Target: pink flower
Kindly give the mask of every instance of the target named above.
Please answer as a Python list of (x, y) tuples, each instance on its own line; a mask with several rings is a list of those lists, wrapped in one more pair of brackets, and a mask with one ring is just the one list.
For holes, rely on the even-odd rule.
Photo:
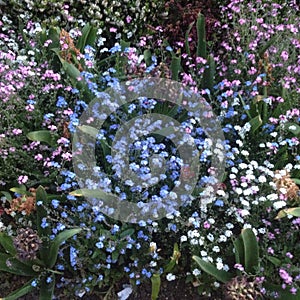
[(40, 154), (38, 154), (34, 156), (34, 159), (38, 160), (36, 161), (41, 161), (43, 158), (44, 157)]
[(19, 184), (23, 184), (27, 182), (28, 180), (28, 176), (24, 175), (22, 175), (18, 177), (18, 182)]
[(288, 52), (286, 51), (282, 51), (282, 52), (280, 56), (284, 61), (287, 61), (289, 57)]
[(126, 17), (126, 22), (129, 23), (131, 22), (132, 18), (129, 16)]
[(205, 229), (209, 229), (211, 225), (210, 224), (209, 222), (205, 221), (203, 225), (203, 226)]
[(19, 129), (16, 128), (12, 130), (12, 132), (14, 135), (18, 135), (22, 133), (22, 131), (23, 130)]
[(115, 32), (113, 33), (117, 32), (117, 28), (111, 27), (110, 30), (110, 32)]

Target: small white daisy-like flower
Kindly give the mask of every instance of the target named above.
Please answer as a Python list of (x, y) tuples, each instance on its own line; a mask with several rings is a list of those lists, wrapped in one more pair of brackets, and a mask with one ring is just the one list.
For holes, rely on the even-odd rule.
[(214, 246), (212, 250), (213, 251), (218, 253), (219, 251), (220, 253), (220, 249), (219, 246)]
[(173, 281), (177, 278), (176, 277), (174, 274), (170, 273), (169, 272), (166, 276), (166, 279), (169, 281)]
[(218, 270), (222, 270), (224, 266), (222, 262), (217, 262), (216, 267)]
[(286, 202), (284, 201), (277, 201), (273, 203), (273, 207), (277, 210), (282, 208), (286, 206)]
[(207, 239), (211, 241), (211, 242), (214, 241), (214, 236), (210, 233), (207, 235)]
[(201, 274), (201, 270), (200, 270), (196, 268), (196, 269), (193, 270), (192, 274), (195, 276), (199, 276)]
[(180, 241), (183, 242), (187, 241), (187, 236), (183, 235), (182, 237), (181, 235)]

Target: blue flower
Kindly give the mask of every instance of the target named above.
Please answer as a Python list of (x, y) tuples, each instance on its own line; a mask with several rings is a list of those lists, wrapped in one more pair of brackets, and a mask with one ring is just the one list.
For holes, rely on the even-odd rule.
[(57, 199), (53, 199), (51, 202), (52, 206), (55, 208), (57, 208), (59, 205), (59, 201)]
[(53, 279), (51, 277), (47, 277), (46, 281), (48, 284), (52, 282)]
[(47, 223), (47, 219), (44, 217), (43, 219), (42, 217), (42, 222), (40, 226), (43, 228), (45, 228), (49, 226), (49, 223)]
[(77, 262), (77, 255), (78, 251), (72, 246), (70, 246), (70, 263), (72, 267), (76, 267), (75, 266)]
[(68, 106), (68, 104), (64, 98), (65, 97), (59, 96), (58, 95), (58, 99), (56, 105), (57, 107), (62, 108)]
[(31, 286), (36, 287), (37, 287), (37, 280), (33, 280), (31, 283)]
[(219, 199), (215, 201), (214, 205), (216, 206), (223, 207), (224, 206), (224, 202), (221, 200)]
[(113, 53), (120, 52), (121, 52), (121, 46), (119, 44), (115, 44), (115, 46), (110, 49), (109, 48), (109, 52)]

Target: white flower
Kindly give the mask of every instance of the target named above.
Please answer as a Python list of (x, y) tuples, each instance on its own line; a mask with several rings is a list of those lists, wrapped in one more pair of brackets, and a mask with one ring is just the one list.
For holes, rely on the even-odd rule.
[(273, 200), (277, 200), (278, 199), (278, 195), (275, 193), (274, 193), (267, 195), (267, 197), (266, 198), (271, 201)]
[(232, 173), (238, 173), (239, 172), (237, 168), (236, 167), (232, 167), (231, 170)]
[(181, 235), (180, 241), (183, 242), (187, 241), (187, 236), (183, 235), (182, 237)]
[(224, 235), (220, 235), (219, 240), (218, 238), (218, 242), (226, 242), (227, 241), (227, 237)]
[(211, 241), (211, 242), (214, 241), (214, 236), (210, 233), (207, 235), (207, 239)]
[(245, 156), (249, 156), (249, 152), (245, 150), (243, 150), (242, 149), (241, 154)]
[(212, 250), (213, 251), (218, 253), (219, 251), (220, 253), (220, 249), (219, 246), (214, 246)]
[(151, 266), (149, 267), (156, 267), (157, 266), (157, 262), (155, 261), (151, 261), (149, 265)]
[(243, 192), (244, 191), (240, 188), (236, 188), (235, 191), (238, 195), (241, 195)]
[(258, 181), (261, 183), (265, 183), (267, 181), (265, 176), (262, 175), (258, 177)]
[(218, 270), (222, 270), (224, 266), (222, 262), (220, 260), (218, 263), (217, 261), (216, 267)]
[(176, 279), (176, 276), (171, 273), (169, 273), (166, 275), (166, 279), (169, 281), (172, 281)]
[(286, 206), (286, 202), (284, 201), (277, 201), (273, 203), (273, 207), (277, 210), (282, 208)]
[(200, 252), (200, 253), (202, 257), (207, 256), (207, 252), (203, 250)]
[(231, 223), (226, 223), (226, 227), (229, 229), (235, 228), (233, 227), (235, 226)]
[(229, 267), (226, 263), (223, 268), (224, 271), (229, 271)]
[(279, 134), (277, 132), (273, 132), (269, 134), (273, 137), (275, 137)]
[(231, 237), (233, 234), (231, 230), (226, 230), (225, 233), (226, 238), (227, 237)]
[(239, 166), (241, 169), (245, 169), (249, 166), (248, 165), (244, 163), (240, 163)]
[(204, 237), (201, 237), (199, 240), (199, 244), (201, 247), (204, 243)]
[(192, 274), (195, 276), (197, 276), (201, 274), (201, 270), (200, 270), (196, 268), (196, 269), (193, 270)]
[[(236, 142), (241, 148), (243, 146), (243, 142), (240, 140), (236, 140)], [(242, 153), (244, 151), (243, 149)]]
[(240, 185), (244, 188), (246, 188), (248, 185), (248, 183), (246, 182), (242, 182)]
[(190, 243), (193, 245), (197, 245), (199, 243), (198, 240), (193, 238), (193, 239), (190, 240)]
[(258, 231), (259, 233), (264, 234), (266, 233), (266, 228), (259, 228)]
[(215, 222), (216, 221), (212, 218), (209, 218), (208, 221), (210, 224), (214, 224)]

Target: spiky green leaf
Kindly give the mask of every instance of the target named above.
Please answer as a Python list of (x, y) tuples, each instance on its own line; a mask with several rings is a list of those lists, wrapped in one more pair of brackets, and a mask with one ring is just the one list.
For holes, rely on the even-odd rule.
[(160, 291), (161, 281), (160, 274), (153, 274), (151, 278), (152, 289), (151, 294), (151, 300), (156, 300), (158, 297)]
[(248, 228), (242, 230), (241, 235), (244, 245), (244, 252), (245, 258), (244, 267), (246, 272), (251, 273), (255, 273), (257, 270), (259, 266), (259, 249), (257, 240), (255, 235), (252, 230), (252, 229)]
[(13, 240), (11, 236), (9, 236), (3, 232), (0, 232), (0, 243), (3, 248), (4, 248), (7, 253), (13, 255), (11, 256), (15, 256), (17, 252), (13, 244)]
[(214, 277), (219, 281), (225, 283), (229, 281), (229, 280), (233, 278), (233, 275), (230, 273), (223, 270), (218, 270), (214, 265), (209, 262), (204, 261), (204, 260), (197, 256), (192, 256), (192, 259), (196, 261), (196, 262), (200, 267), (203, 271), (209, 274)]

